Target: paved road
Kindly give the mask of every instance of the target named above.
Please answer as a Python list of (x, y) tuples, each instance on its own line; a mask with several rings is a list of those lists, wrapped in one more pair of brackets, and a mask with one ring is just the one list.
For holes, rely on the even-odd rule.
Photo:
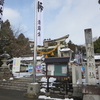
[(14, 90), (2, 89), (0, 87), (0, 100), (43, 100), (41, 99), (33, 99), (25, 97), (24, 96), (23, 94), (27, 92)]

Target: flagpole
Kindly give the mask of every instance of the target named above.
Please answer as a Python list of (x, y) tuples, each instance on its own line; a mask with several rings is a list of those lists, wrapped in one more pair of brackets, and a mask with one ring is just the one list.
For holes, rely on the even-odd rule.
[(33, 81), (35, 84), (36, 80), (36, 65), (37, 51), (37, 37), (36, 39), (37, 35), (37, 0), (35, 0), (35, 6), (34, 4), (35, 9), (35, 13), (34, 16), (35, 14), (34, 19), (34, 58), (33, 58), (34, 60), (33, 65), (34, 63), (33, 68)]

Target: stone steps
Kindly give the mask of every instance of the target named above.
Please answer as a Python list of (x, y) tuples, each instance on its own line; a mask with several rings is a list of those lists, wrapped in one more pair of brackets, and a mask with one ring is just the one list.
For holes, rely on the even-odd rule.
[(9, 89), (13, 90), (26, 91), (28, 87), (28, 84), (33, 82), (29, 80), (25, 80), (21, 79), (21, 80), (16, 79), (18, 80), (13, 80), (9, 81), (11, 80), (7, 81), (0, 81), (0, 88)]
[(13, 90), (26, 91), (28, 89), (24, 87), (25, 88), (21, 87), (9, 86), (4, 86), (0, 87), (0, 88)]
[[(0, 88), (9, 89), (22, 91), (26, 91), (28, 87), (29, 82), (30, 83), (33, 83), (33, 76), (29, 77), (25, 77), (19, 78), (14, 78), (14, 80), (10, 80), (2, 81), (0, 79)], [(38, 76), (37, 74), (36, 78), (36, 82), (37, 82), (45, 75)]]

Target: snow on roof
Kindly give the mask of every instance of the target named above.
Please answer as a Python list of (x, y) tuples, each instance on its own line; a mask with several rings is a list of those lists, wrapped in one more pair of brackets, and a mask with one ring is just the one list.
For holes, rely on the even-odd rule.
[(64, 48), (59, 51), (63, 52), (69, 51), (73, 52), (70, 48)]
[(41, 60), (43, 57), (44, 56), (37, 56), (37, 60)]
[(33, 60), (33, 57), (18, 57), (22, 60)]
[(64, 48), (59, 51), (70, 51), (72, 49), (68, 48)]
[[(22, 60), (33, 60), (33, 57), (18, 57)], [(42, 56), (36, 56), (38, 57), (35, 59), (40, 60), (44, 57)]]

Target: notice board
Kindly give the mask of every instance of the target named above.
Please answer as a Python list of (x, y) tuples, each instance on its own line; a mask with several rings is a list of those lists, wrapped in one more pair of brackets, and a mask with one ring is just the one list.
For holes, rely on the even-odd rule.
[(65, 64), (48, 64), (47, 69), (47, 75), (54, 76), (67, 76), (67, 65)]
[(44, 62), (46, 63), (46, 77), (68, 77), (69, 75), (69, 66), (68, 68), (69, 57), (52, 57), (48, 58), (45, 58)]

